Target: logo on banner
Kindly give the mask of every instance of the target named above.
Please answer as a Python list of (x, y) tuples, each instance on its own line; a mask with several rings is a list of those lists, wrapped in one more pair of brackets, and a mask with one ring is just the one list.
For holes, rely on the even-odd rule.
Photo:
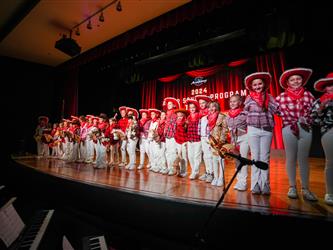
[(200, 86), (204, 83), (208, 82), (207, 81), (207, 79), (205, 79), (202, 77), (198, 77), (194, 78), (194, 79), (191, 83), (191, 85)]

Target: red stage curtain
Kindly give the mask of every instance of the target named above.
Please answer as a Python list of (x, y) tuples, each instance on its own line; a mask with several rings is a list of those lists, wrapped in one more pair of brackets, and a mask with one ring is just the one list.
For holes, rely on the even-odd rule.
[(187, 75), (194, 78), (197, 77), (207, 77), (215, 74), (220, 70), (222, 69), (222, 65), (218, 65), (214, 66), (202, 69), (195, 70), (186, 72), (186, 76)]
[(182, 74), (178, 74), (170, 76), (169, 76), (157, 79), (160, 81), (165, 83), (174, 81), (178, 79)]
[[(273, 81), (270, 87), (270, 93), (275, 97), (279, 95), (283, 91), (279, 84), (279, 78), (282, 73), (285, 69), (285, 57), (283, 51), (279, 51), (268, 54), (262, 55), (256, 57), (256, 65), (258, 71), (264, 71), (269, 72), (272, 76)], [(272, 144), (272, 149), (284, 149), (282, 134), (282, 120), (279, 116), (275, 116), (275, 121), (274, 134)]]
[(141, 91), (141, 107), (139, 108), (154, 108), (158, 107), (156, 105), (157, 96), (156, 98), (157, 91), (156, 90), (157, 81), (155, 80), (150, 80), (152, 81), (147, 81), (143, 83), (142, 82)]

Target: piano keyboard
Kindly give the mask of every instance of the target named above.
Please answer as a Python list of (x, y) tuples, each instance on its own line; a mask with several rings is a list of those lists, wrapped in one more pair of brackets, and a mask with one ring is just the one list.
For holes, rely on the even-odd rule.
[(88, 238), (86, 237), (83, 241), (83, 249), (86, 250), (106, 250), (108, 249), (106, 243), (104, 236), (96, 236), (98, 237)]
[(25, 249), (34, 250), (38, 249), (38, 247), (48, 226), (49, 223), (54, 212), (54, 210), (43, 210), (38, 212), (36, 216), (34, 218), (31, 226), (27, 228), (27, 229), (20, 240), (19, 239), (19, 244), (14, 247), (13, 249)]

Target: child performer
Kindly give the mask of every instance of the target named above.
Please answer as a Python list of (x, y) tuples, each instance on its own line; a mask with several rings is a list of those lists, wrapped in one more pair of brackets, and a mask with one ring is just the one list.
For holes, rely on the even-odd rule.
[(80, 139), (79, 150), (80, 154), (79, 159), (80, 162), (85, 162), (87, 159), (87, 142), (88, 124), (85, 116), (81, 116), (79, 117), (80, 125)]
[(209, 132), (207, 116), (208, 114), (208, 105), (212, 100), (209, 96), (203, 95), (199, 95), (195, 96), (195, 97), (197, 101), (198, 101), (200, 106), (199, 115), (200, 119), (199, 122), (199, 126), (198, 128), (201, 140), (201, 145), (203, 156), (205, 167), (205, 174), (201, 175), (198, 180), (206, 181), (208, 183), (212, 182), (213, 178), (213, 160), (212, 151), (210, 147), (209, 140)]
[(37, 125), (34, 137), (36, 141), (37, 145), (37, 156), (40, 157), (46, 154), (46, 146), (45, 148), (43, 141), (42, 143), (42, 138), (45, 131), (46, 129), (47, 131), (47, 125), (49, 120), (48, 117), (44, 116), (40, 116), (39, 118), (38, 116), (38, 125)]
[[(228, 112), (227, 120), (226, 120), (231, 136), (231, 142), (239, 152), (242, 157), (247, 158), (248, 156), (249, 148), (247, 134), (247, 125), (246, 121), (247, 117), (242, 107), (242, 100), (240, 95), (234, 95), (230, 97), (229, 102), (230, 109)], [(243, 166), (237, 176), (237, 182), (234, 188), (235, 190), (244, 191), (247, 189), (247, 183), (248, 169), (247, 165)]]
[(199, 174), (199, 168), (201, 161), (202, 153), (201, 144), (201, 140), (198, 127), (200, 118), (199, 111), (200, 107), (198, 101), (190, 99), (186, 99), (186, 103), (190, 112), (190, 113), (187, 119), (187, 135), (188, 141), (187, 146), (188, 152), (188, 156), (191, 168), (191, 174), (189, 178), (192, 180), (197, 179)]
[(314, 119), (315, 124), (320, 126), (322, 135), (321, 142), (325, 153), (326, 161), (325, 167), (326, 187), (325, 201), (327, 205), (333, 206), (333, 149), (333, 73), (329, 73), (326, 78), (320, 79), (314, 84), (314, 90), (321, 92), (325, 92), (320, 98), (315, 101), (312, 112), (312, 116)]
[(299, 165), (302, 187), (303, 198), (310, 201), (316, 201), (317, 199), (313, 193), (309, 189), (309, 158), (308, 160), (312, 139), (312, 129), (311, 131), (312, 119), (310, 116), (313, 103), (315, 99), (311, 93), (304, 88), (312, 73), (312, 69), (300, 68), (296, 68), (284, 71), (280, 78), (280, 86), (286, 90), (275, 99), (279, 105), (279, 109), (283, 122), (283, 127), (282, 132), (286, 156), (286, 167), (289, 180), (289, 185), (288, 198), (297, 199), (298, 195), (296, 187), (296, 168), (297, 160)]
[[(125, 106), (120, 106), (119, 109), (121, 117), (119, 121), (118, 120), (118, 124), (123, 133), (126, 133), (126, 129), (128, 124), (127, 111), (126, 112), (127, 107)], [(125, 138), (120, 141), (121, 153), (121, 162), (119, 165), (119, 167), (123, 167), (127, 165), (126, 153), (127, 139)]]
[(107, 166), (107, 160), (106, 147), (108, 142), (108, 138), (105, 137), (105, 132), (108, 126), (109, 126), (108, 119), (107, 115), (105, 113), (101, 113), (99, 117), (99, 125), (98, 123), (99, 134), (96, 146), (96, 163), (95, 168), (106, 168)]
[(113, 166), (118, 164), (119, 160), (119, 142), (122, 137), (119, 133), (123, 134), (124, 133), (120, 130), (115, 117), (109, 119), (109, 125), (107, 129), (106, 128), (105, 137), (108, 138), (109, 138), (110, 156), (109, 155), (108, 165)]
[(161, 111), (160, 118), (158, 122), (157, 133), (157, 137), (155, 138), (155, 142), (157, 143), (159, 147), (157, 148), (156, 146), (154, 149), (157, 156), (157, 158), (156, 160), (158, 163), (161, 175), (162, 174), (168, 174), (169, 171), (168, 170), (166, 156), (166, 140), (164, 132), (166, 123), (166, 113), (165, 111)]
[(130, 115), (129, 117), (128, 115), (128, 122), (126, 131), (127, 141), (127, 152), (129, 156), (129, 162), (125, 169), (127, 169), (131, 170), (135, 169), (136, 163), (136, 146), (139, 138), (139, 127), (137, 123), (138, 115), (138, 114), (137, 110), (130, 108), (126, 108), (128, 109), (128, 111), (132, 112), (134, 116)]
[[(227, 144), (227, 138), (228, 130), (226, 120), (226, 116), (220, 112), (220, 106), (218, 102), (214, 101), (209, 103), (208, 108), (209, 112), (207, 118), (208, 122), (208, 126), (210, 133), (210, 144), (213, 149), (213, 173), (214, 177), (210, 185), (222, 186), (224, 183), (224, 158), (220, 157), (220, 153), (211, 145), (217, 144), (222, 146)], [(212, 144), (211, 138), (214, 138), (215, 141)]]
[[(269, 164), (271, 143), (272, 139), (272, 133), (274, 125), (273, 114), (277, 113), (278, 105), (273, 97), (268, 92), (268, 88), (272, 80), (271, 75), (267, 72), (257, 72), (247, 76), (244, 81), (246, 87), (250, 92), (245, 101), (244, 111), (247, 113), (247, 122), (248, 140), (251, 152), (252, 159), (265, 162)], [(270, 195), (269, 169), (265, 170), (260, 169), (253, 165), (252, 164), (251, 175), (251, 190), (253, 194), (257, 194)]]
[(184, 109), (176, 109), (175, 112), (177, 116), (176, 125), (176, 130), (174, 138), (175, 138), (176, 144), (176, 149), (177, 157), (174, 163), (174, 167), (175, 166), (179, 165), (180, 169), (178, 176), (182, 177), (186, 177), (187, 173), (187, 167), (188, 163), (187, 158), (187, 116), (189, 115), (189, 111)]
[(148, 133), (151, 122), (151, 120), (149, 116), (149, 111), (146, 109), (140, 109), (139, 111), (141, 115), (141, 118), (139, 122), (139, 129), (140, 135), (139, 133), (140, 138), (139, 142), (140, 154), (140, 163), (138, 167), (138, 169), (142, 169), (144, 164), (145, 159), (145, 155), (146, 153), (148, 157), (148, 161), (147, 167), (151, 166), (150, 161), (151, 163), (151, 159), (149, 146)]
[(157, 129), (159, 124), (159, 119), (158, 119), (161, 113), (162, 112), (156, 109), (149, 109), (150, 117), (151, 115), (151, 120), (149, 128), (148, 138), (149, 144), (149, 149), (151, 162), (151, 166), (150, 170), (154, 172), (160, 172), (161, 170), (161, 164), (160, 159), (162, 158), (158, 155), (160, 154), (164, 154), (165, 150), (165, 146), (163, 152), (161, 152), (161, 151)]
[(174, 111), (175, 109), (179, 109), (179, 103), (175, 98), (171, 97), (166, 97), (163, 102), (163, 107), (167, 109), (166, 114), (166, 122), (165, 126), (164, 135), (166, 139), (166, 155), (168, 170), (168, 175), (172, 175), (176, 174), (176, 172), (173, 165), (177, 157), (175, 136), (176, 130), (176, 124), (177, 116)]

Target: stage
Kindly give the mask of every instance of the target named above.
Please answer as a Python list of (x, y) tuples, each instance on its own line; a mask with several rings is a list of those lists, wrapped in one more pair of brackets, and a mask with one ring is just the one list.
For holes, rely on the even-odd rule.
[[(48, 158), (47, 159), (32, 157), (16, 157), (14, 160), (22, 166), (41, 173), (61, 179), (84, 184), (87, 188), (94, 187), (141, 196), (152, 198), (158, 200), (211, 207), (215, 205), (223, 193), (223, 187), (217, 187), (198, 180), (189, 180), (188, 177), (184, 178), (176, 176), (169, 176), (152, 172), (147, 169), (137, 170), (127, 170), (123, 167), (121, 168), (117, 166), (105, 169), (94, 169), (92, 164), (76, 163), (66, 163), (61, 160)], [(305, 201), (301, 198), (293, 200), (287, 197), (288, 183), (284, 162), (284, 151), (274, 150), (272, 154), (270, 168), (271, 196), (258, 195), (254, 195), (248, 190), (243, 192), (234, 190), (232, 185), (220, 207), (220, 208), (252, 212), (258, 212), (265, 215), (276, 215), (316, 219), (329, 221), (333, 221), (333, 208), (324, 203), (323, 198), (325, 194), (324, 171), (324, 159), (320, 158), (311, 158), (310, 161), (311, 170), (310, 175), (310, 188), (319, 198), (319, 202), (311, 202)], [(225, 171), (226, 184), (230, 181), (235, 169), (233, 160), (227, 160)], [(203, 172), (204, 166), (201, 166), (199, 171)], [(299, 177), (297, 177), (298, 187), (300, 187)], [(248, 180), (250, 184), (250, 167)]]

